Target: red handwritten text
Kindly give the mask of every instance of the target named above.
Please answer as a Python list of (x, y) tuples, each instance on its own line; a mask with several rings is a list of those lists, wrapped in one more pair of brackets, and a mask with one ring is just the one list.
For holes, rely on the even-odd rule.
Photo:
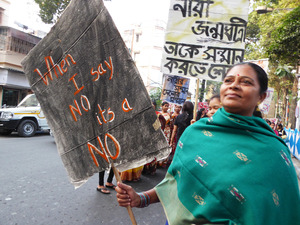
[[(95, 72), (93, 67), (90, 72), (91, 74), (92, 75), (96, 77), (92, 80), (94, 81), (98, 81), (100, 77), (101, 76), (103, 75), (108, 71), (104, 69), (102, 64), (101, 62), (98, 66), (97, 70)], [(112, 59), (113, 58), (109, 57), (109, 61), (108, 63), (105, 59), (104, 64), (106, 65), (107, 69), (111, 70), (110, 71), (110, 75), (109, 80), (111, 80), (113, 76), (113, 68)]]
[[(38, 68), (35, 69), (34, 72), (38, 73), (38, 74), (42, 79), (45, 85), (48, 85), (48, 76), (50, 80), (53, 80), (52, 71), (52, 69), (54, 73), (57, 78), (58, 78), (58, 71), (61, 76), (66, 72), (67, 72), (69, 65), (70, 67), (70, 64), (69, 60), (71, 61), (73, 63), (71, 64), (76, 64), (76, 62), (70, 54), (69, 54), (61, 61), (60, 65), (54, 63), (53, 59), (51, 56), (47, 56), (43, 59), (45, 59), (46, 66), (47, 68), (47, 72), (42, 75), (42, 74)], [(67, 65), (68, 67), (64, 67)], [(70, 59), (68, 60), (68, 57)]]
[[(99, 167), (99, 164), (97, 159), (96, 158), (94, 151), (98, 154), (109, 163), (109, 161), (107, 157), (109, 157), (113, 160), (117, 159), (118, 158), (120, 154), (121, 148), (119, 143), (115, 137), (108, 133), (106, 133), (104, 139), (104, 147), (99, 135), (97, 138), (98, 144), (99, 142), (100, 149), (99, 149), (94, 145), (89, 142), (87, 143), (88, 149), (96, 166)], [(109, 138), (113, 141), (115, 148), (115, 155), (112, 155), (111, 151), (109, 150), (107, 142), (107, 138)]]

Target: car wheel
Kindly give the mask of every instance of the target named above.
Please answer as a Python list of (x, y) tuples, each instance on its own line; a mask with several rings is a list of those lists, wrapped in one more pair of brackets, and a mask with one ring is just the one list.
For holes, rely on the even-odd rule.
[(31, 120), (26, 120), (22, 121), (18, 127), (18, 135), (24, 137), (29, 137), (33, 136), (36, 132), (37, 128), (37, 126), (35, 122)]

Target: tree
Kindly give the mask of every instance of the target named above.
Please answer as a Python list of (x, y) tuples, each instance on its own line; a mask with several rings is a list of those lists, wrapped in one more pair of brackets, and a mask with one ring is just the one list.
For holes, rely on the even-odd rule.
[(294, 65), (298, 65), (300, 58), (300, 19), (299, 21), (300, 15), (300, 6), (289, 13), (285, 15), (281, 23), (271, 34), (273, 41), (270, 46), (267, 52), (269, 56), (272, 61), (279, 61), (282, 63)]
[[(290, 72), (295, 69), (299, 61), (300, 42), (299, 21), (299, 4), (298, 0), (279, 0), (275, 1), (263, 0), (259, 0), (254, 2), (253, 8), (263, 5), (268, 7), (270, 12), (266, 14), (258, 15), (256, 11), (252, 11), (249, 16), (247, 36), (245, 60), (253, 60), (265, 58), (269, 58), (269, 75), (270, 85), (268, 86), (274, 87), (277, 93), (277, 99), (286, 105), (286, 97), (292, 94), (291, 98), (295, 102), (291, 104), (291, 113), (289, 114), (292, 126), (295, 125), (294, 111), (296, 106), (297, 98), (297, 79), (295, 79), (295, 74)], [(287, 10), (294, 8), (291, 12)], [(282, 68), (289, 68), (288, 71)]]
[(43, 22), (47, 24), (51, 24), (56, 22), (60, 16), (61, 14), (70, 2), (72, 0), (34, 0), (39, 6), (40, 10), (39, 15)]
[[(284, 16), (280, 24), (271, 34), (273, 41), (270, 46), (267, 52), (269, 56), (270, 60), (276, 63), (283, 63), (296, 71), (299, 65), (300, 57), (300, 5), (292, 11)], [(291, 98), (291, 104), (289, 116), (290, 118), (290, 123), (292, 124), (292, 128), (296, 128), (294, 126), (296, 121), (295, 114), (295, 110), (297, 105), (298, 85), (298, 80), (295, 74), (291, 72), (286, 65), (285, 72), (281, 71), (289, 77), (288, 79), (293, 83), (292, 87)]]
[(152, 101), (155, 101), (157, 108), (158, 109), (159, 109), (162, 102), (160, 99), (162, 90), (161, 87), (158, 87), (151, 89), (149, 94)]

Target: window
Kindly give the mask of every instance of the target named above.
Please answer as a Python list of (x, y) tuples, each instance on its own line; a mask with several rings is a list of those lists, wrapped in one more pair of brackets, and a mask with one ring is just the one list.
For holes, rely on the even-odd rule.
[(6, 105), (6, 107), (17, 106), (18, 102), (19, 91), (10, 89), (3, 89), (3, 94), (2, 105)]

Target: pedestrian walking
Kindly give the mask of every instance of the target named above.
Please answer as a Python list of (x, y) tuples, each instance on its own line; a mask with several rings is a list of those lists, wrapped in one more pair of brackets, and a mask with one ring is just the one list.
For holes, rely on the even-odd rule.
[(99, 172), (99, 183), (97, 187), (97, 191), (98, 191), (104, 194), (110, 194), (110, 191), (106, 188), (112, 189), (114, 190), (116, 186), (112, 183), (114, 175), (113, 170), (111, 167), (107, 180), (107, 181), (104, 187), (104, 179), (105, 171), (103, 171)]

